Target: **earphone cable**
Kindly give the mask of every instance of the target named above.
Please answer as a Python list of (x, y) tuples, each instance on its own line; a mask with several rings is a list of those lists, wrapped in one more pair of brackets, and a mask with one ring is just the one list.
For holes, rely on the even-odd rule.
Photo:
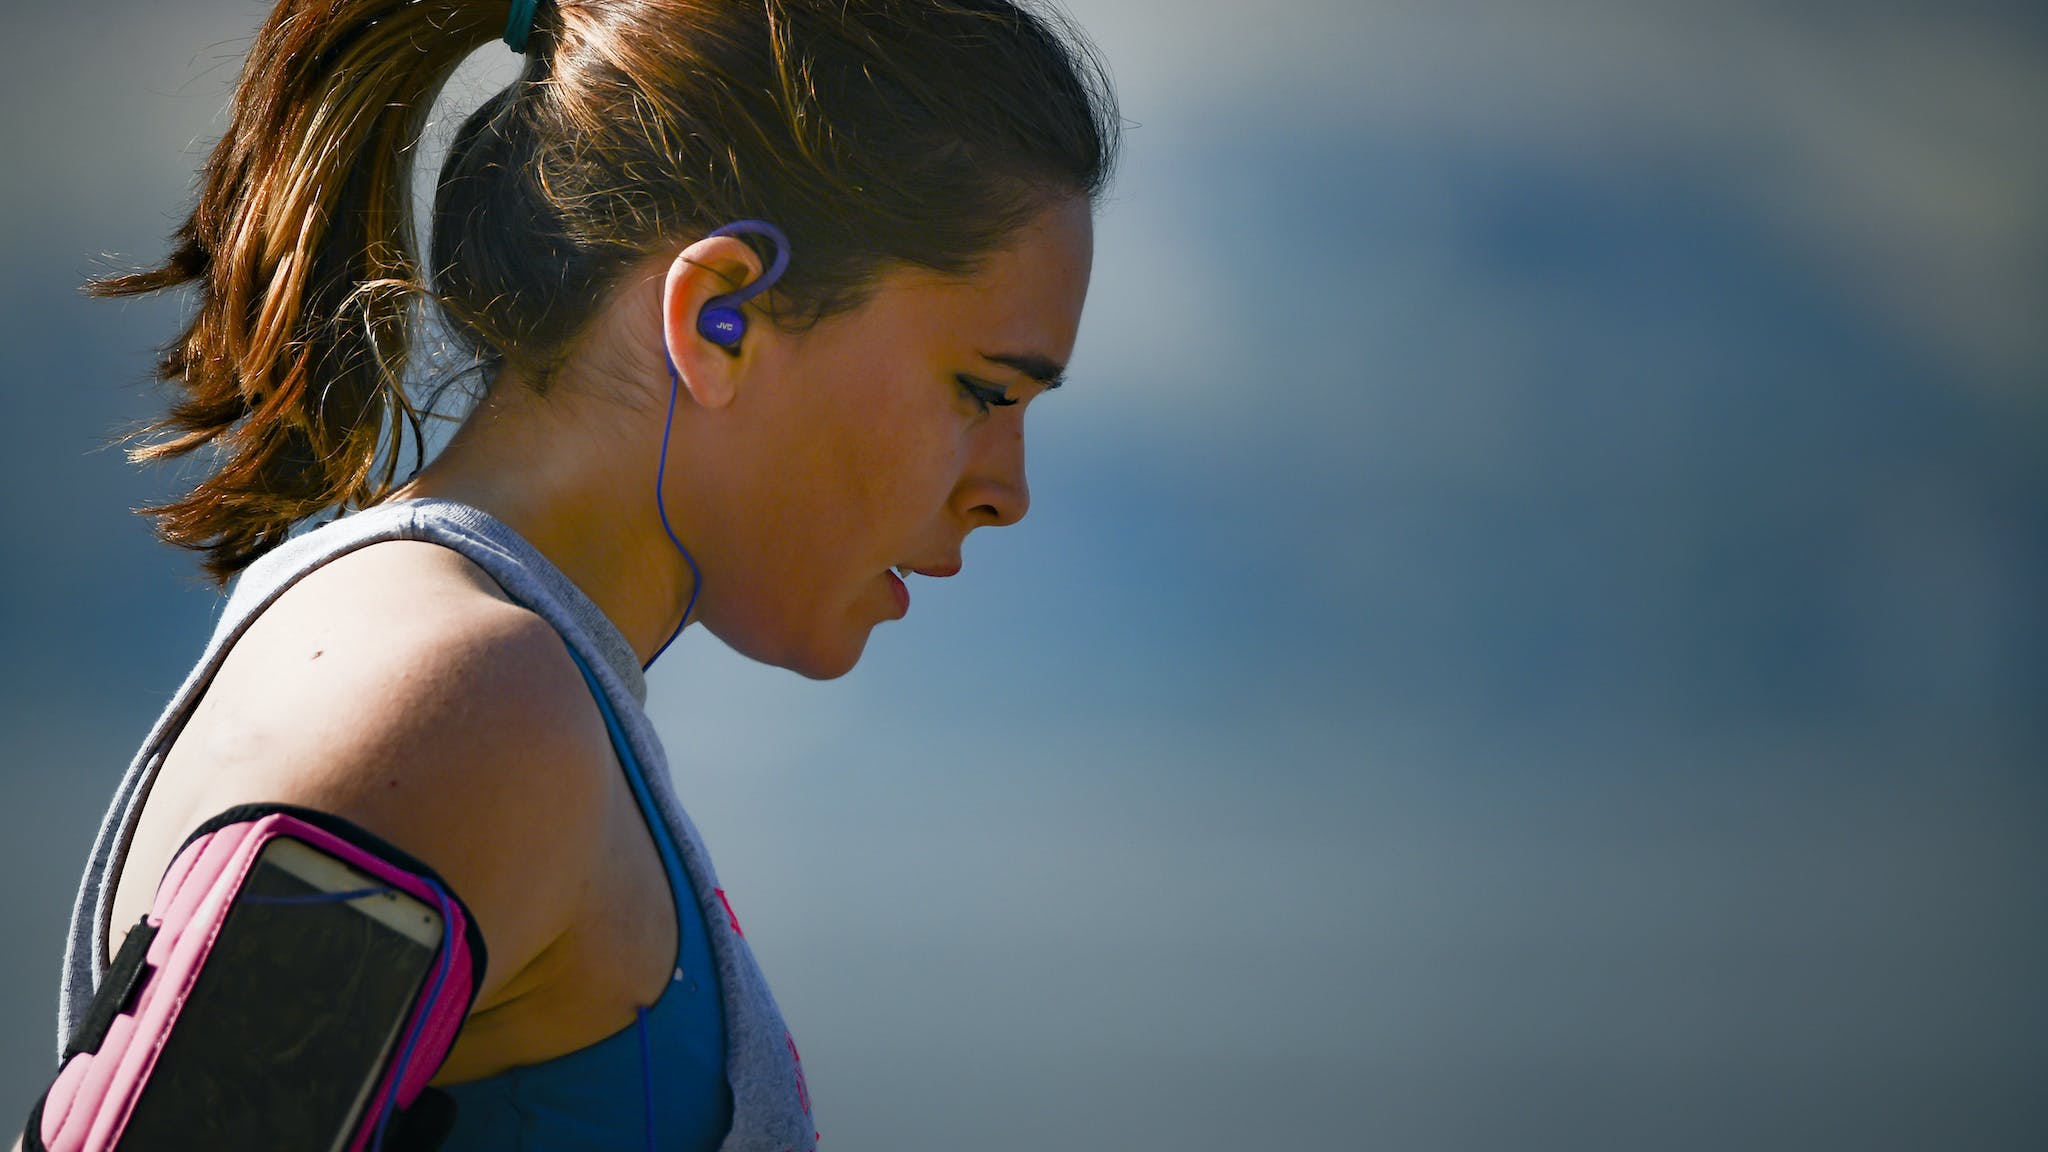
[(655, 492), (655, 501), (663, 527), (675, 547), (683, 557), (691, 572), (692, 586), (690, 597), (683, 614), (670, 636), (643, 666), (643, 671), (651, 667), (674, 641), (688, 622), (702, 585), (701, 571), (692, 555), (677, 537), (669, 521), (663, 496), (666, 464), (669, 450), (669, 444), (680, 381), (679, 374), (671, 361), (668, 368), (672, 383), (667, 418), (665, 422)]

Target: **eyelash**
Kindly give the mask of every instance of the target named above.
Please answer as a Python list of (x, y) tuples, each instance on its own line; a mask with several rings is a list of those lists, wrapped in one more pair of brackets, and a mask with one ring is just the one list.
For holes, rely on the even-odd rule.
[(965, 375), (955, 377), (963, 392), (976, 403), (981, 412), (986, 413), (996, 407), (1006, 407), (1018, 404), (1017, 400), (1006, 396), (1003, 389), (981, 383)]

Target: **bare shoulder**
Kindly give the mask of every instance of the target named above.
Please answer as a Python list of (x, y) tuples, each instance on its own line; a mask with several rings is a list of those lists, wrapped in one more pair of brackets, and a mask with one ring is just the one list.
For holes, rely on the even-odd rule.
[(200, 819), (236, 804), (264, 801), (302, 804), (350, 819), (429, 863), (471, 907), (484, 931), (491, 961), (478, 1006), (483, 1006), (571, 925), (600, 854), (611, 757), (607, 733), (562, 639), (546, 621), (512, 602), (471, 562), (435, 544), (393, 541), (361, 549), (314, 571), (262, 613), (235, 646), (166, 761), (162, 779), (143, 820), (166, 834), (147, 842), (138, 828), (137, 853), (153, 845), (164, 857)]
[[(426, 543), (393, 541), (343, 556), (311, 574), (262, 614), (238, 643), (208, 693), (221, 707), (216, 763), (267, 760), (266, 773), (284, 768), (330, 797), (381, 809), (402, 793), (398, 807), (489, 804), (493, 794), (540, 800), (571, 800), (577, 780), (553, 764), (605, 737), (562, 639), (544, 619), (509, 600), (476, 566), (450, 550)], [(279, 750), (295, 752), (289, 765), (279, 765)]]

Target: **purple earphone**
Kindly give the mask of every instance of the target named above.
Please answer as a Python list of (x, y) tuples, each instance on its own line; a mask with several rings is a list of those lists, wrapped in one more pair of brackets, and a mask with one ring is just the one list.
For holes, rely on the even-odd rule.
[[(738, 348), (746, 331), (743, 304), (771, 287), (786, 270), (791, 246), (782, 231), (768, 222), (752, 219), (736, 221), (707, 233), (707, 237), (755, 234), (770, 238), (776, 250), (772, 264), (758, 280), (734, 293), (717, 296), (707, 301), (696, 322), (699, 335), (724, 349)], [(685, 560), (692, 574), (692, 592), (683, 614), (674, 631), (642, 668), (650, 667), (673, 642), (688, 621), (702, 587), (701, 570), (670, 525), (661, 496), (680, 377), (671, 357), (666, 353), (672, 386), (657, 472), (655, 500), (664, 530)]]
[(771, 287), (786, 270), (790, 245), (785, 235), (775, 225), (759, 220), (740, 220), (714, 230), (706, 238), (757, 233), (773, 241), (776, 250), (772, 265), (758, 280), (736, 292), (715, 297), (708, 301), (698, 317), (697, 329), (702, 336), (721, 347), (732, 348), (738, 346), (744, 336), (746, 324), (741, 307), (749, 300)]

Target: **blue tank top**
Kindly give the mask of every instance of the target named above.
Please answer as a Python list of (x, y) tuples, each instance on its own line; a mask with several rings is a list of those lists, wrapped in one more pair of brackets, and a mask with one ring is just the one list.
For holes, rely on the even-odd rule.
[(445, 1088), (457, 1103), (456, 1122), (441, 1152), (555, 1152), (638, 1149), (714, 1152), (731, 1125), (732, 1103), (726, 1079), (724, 1018), (707, 930), (697, 903), (676, 896), (691, 890), (675, 847), (653, 806), (644, 776), (606, 696), (586, 662), (572, 647), (570, 652), (597, 701), (619, 760), (658, 850), (676, 912), (678, 951), (672, 977), (652, 1008), (642, 1008), (636, 1022), (591, 1045), (540, 1064), (518, 1067), (484, 1079)]

